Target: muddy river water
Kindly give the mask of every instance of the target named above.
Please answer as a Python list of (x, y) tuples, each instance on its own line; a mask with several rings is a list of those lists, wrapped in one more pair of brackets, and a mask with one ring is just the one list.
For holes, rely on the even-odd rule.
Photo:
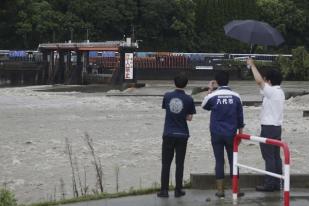
[[(77, 162), (79, 169), (82, 183), (88, 185), (90, 191), (96, 188), (96, 178), (91, 155), (83, 137), (86, 131), (93, 140), (95, 152), (102, 162), (104, 188), (105, 192), (115, 192), (117, 183), (120, 191), (125, 190), (151, 187), (158, 184), (160, 179), (161, 159), (161, 137), (163, 128), (164, 112), (161, 108), (162, 95), (166, 91), (173, 89), (173, 82), (163, 81), (153, 82), (146, 82), (146, 87), (138, 89), (131, 89), (124, 91), (113, 90), (108, 92), (85, 93), (75, 89), (47, 92), (42, 90), (56, 88), (51, 86), (44, 86), (0, 88), (0, 185), (4, 184), (15, 192), (17, 198), (20, 203), (29, 203), (48, 200), (52, 197), (59, 199), (64, 192), (66, 197), (72, 197), (72, 174), (68, 156), (65, 147), (65, 138), (71, 142), (73, 155)], [(289, 144), (292, 156), (291, 173), (308, 173), (309, 118), (302, 116), (304, 110), (309, 110), (309, 95), (293, 97), (286, 100), (283, 133), (282, 138)], [(188, 146), (185, 167), (184, 179), (189, 180), (190, 173), (197, 173), (201, 172), (214, 173), (214, 159), (210, 141), (208, 126), (210, 114), (197, 106), (197, 113), (189, 124), (191, 135)], [(250, 142), (243, 142), (240, 149), (239, 159), (244, 163), (260, 168), (264, 168), (258, 145)], [(260, 131), (259, 122), (259, 115), (260, 107), (244, 106), (246, 128), (245, 133), (259, 136)], [(243, 100), (260, 100), (259, 92), (254, 82), (244, 81), (230, 83), (231, 87), (241, 94)], [(284, 82), (283, 87), (286, 92), (296, 92), (309, 91), (309, 82)], [(190, 82), (187, 89), (188, 94), (196, 86), (205, 86), (207, 82)], [(194, 95), (196, 101), (202, 101), (203, 94)], [(128, 95), (130, 96), (116, 96), (112, 94)], [(174, 177), (174, 164), (171, 172)], [(115, 180), (118, 173), (118, 182)]]

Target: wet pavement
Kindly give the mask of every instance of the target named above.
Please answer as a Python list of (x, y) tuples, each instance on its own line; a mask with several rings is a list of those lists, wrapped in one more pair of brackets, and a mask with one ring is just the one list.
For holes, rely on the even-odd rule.
[[(180, 198), (174, 198), (172, 191), (169, 198), (159, 198), (154, 194), (135, 196), (126, 197), (114, 199), (106, 199), (102, 200), (79, 203), (72, 204), (68, 204), (65, 206), (283, 206), (284, 204), (283, 200), (283, 196), (281, 192), (273, 192), (269, 193), (257, 192), (252, 189), (242, 190), (245, 192), (245, 196), (238, 199), (237, 203), (233, 203), (232, 199), (232, 195), (230, 190), (226, 191), (226, 195), (225, 199), (219, 199), (214, 195), (216, 190), (195, 190), (191, 189), (186, 191), (187, 195)], [(291, 191), (291, 195), (290, 206), (309, 206), (309, 189), (295, 189)]]

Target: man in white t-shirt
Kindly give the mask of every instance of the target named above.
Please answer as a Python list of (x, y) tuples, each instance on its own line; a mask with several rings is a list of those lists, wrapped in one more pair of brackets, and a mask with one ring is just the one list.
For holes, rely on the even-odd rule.
[[(283, 117), (283, 113), (285, 97), (284, 93), (280, 86), (282, 79), (282, 75), (278, 70), (270, 69), (266, 71), (264, 77), (261, 76), (254, 63), (251, 58), (247, 60), (247, 64), (251, 69), (255, 80), (261, 89), (261, 93), (263, 97), (262, 109), (260, 114), (261, 124), (261, 137), (269, 138), (279, 140), (281, 140), (281, 136)], [(260, 143), (260, 147), (263, 159), (265, 160), (265, 167), (267, 171), (278, 174), (282, 174), (282, 161), (280, 155), (280, 148), (276, 146)], [(267, 175), (264, 180), (264, 184), (256, 187), (256, 191), (272, 192), (280, 189), (280, 179)]]

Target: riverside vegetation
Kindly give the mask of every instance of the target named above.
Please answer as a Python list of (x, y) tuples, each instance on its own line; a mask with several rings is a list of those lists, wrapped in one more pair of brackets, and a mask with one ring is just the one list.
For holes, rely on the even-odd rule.
[(38, 44), (48, 42), (66, 42), (70, 40), (74, 42), (81, 42), (85, 40), (96, 41), (120, 40), (125, 36), (131, 36), (138, 40), (142, 40), (140, 51), (190, 52), (249, 53), (249, 45), (225, 36), (223, 26), (231, 20), (242, 19), (254, 19), (266, 22), (277, 29), (283, 34), (285, 41), (280, 47), (266, 47), (260, 46), (256, 47), (255, 53), (266, 53), (293, 54), (293, 59), (280, 58), (279, 63), (286, 80), (309, 80), (309, 56), (307, 51), (309, 47), (309, 1), (305, 0), (193, 0), (172, 0), (168, 1), (162, 0), (79, 0), (74, 1), (54, 0), (2, 0), (0, 11), (0, 49), (36, 49)]
[(242, 19), (254, 19), (267, 22), (281, 32), (285, 39), (285, 43), (279, 48), (258, 48), (258, 52), (290, 53), (292, 49), (300, 46), (309, 47), (309, 2), (305, 0), (188, 0), (81, 0), (71, 1), (59, 0), (2, 0), (0, 11), (0, 49), (36, 49), (39, 43), (48, 42), (64, 42), (70, 40), (74, 42), (88, 40), (93, 41), (122, 40), (124, 35), (129, 36), (134, 34), (135, 38), (143, 41), (139, 48), (143, 51), (207, 52), (235, 52), (240, 53), (249, 51), (248, 45), (224, 36), (223, 26), (231, 20)]
[(17, 202), (15, 198), (15, 195), (5, 187), (2, 189), (0, 189), (0, 206), (17, 206)]

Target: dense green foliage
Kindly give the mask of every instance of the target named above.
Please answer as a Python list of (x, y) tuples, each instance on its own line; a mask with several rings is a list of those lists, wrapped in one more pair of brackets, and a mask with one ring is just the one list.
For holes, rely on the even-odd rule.
[(6, 189), (0, 189), (0, 206), (17, 206), (17, 202), (15, 198), (14, 194)]
[(88, 37), (92, 41), (121, 40), (124, 35), (130, 35), (134, 32), (136, 39), (144, 40), (141, 45), (143, 50), (162, 51), (207, 52), (248, 52), (248, 45), (229, 38), (224, 35), (223, 26), (230, 21), (236, 19), (255, 19), (265, 21), (277, 28), (282, 32), (286, 40), (285, 44), (279, 48), (267, 48), (259, 47), (259, 51), (274, 51), (289, 52), (298, 46), (309, 46), (309, 5), (308, 0), (187, 0), (60, 0), (1, 0), (0, 11), (0, 49), (35, 49), (40, 42), (62, 42), (70, 40), (77, 41), (84, 41)]
[(309, 80), (309, 54), (305, 49), (304, 47), (299, 47), (297, 48), (292, 50), (292, 54), (293, 56), (291, 60), (282, 57), (278, 60), (283, 75), (285, 79), (292, 80)]

